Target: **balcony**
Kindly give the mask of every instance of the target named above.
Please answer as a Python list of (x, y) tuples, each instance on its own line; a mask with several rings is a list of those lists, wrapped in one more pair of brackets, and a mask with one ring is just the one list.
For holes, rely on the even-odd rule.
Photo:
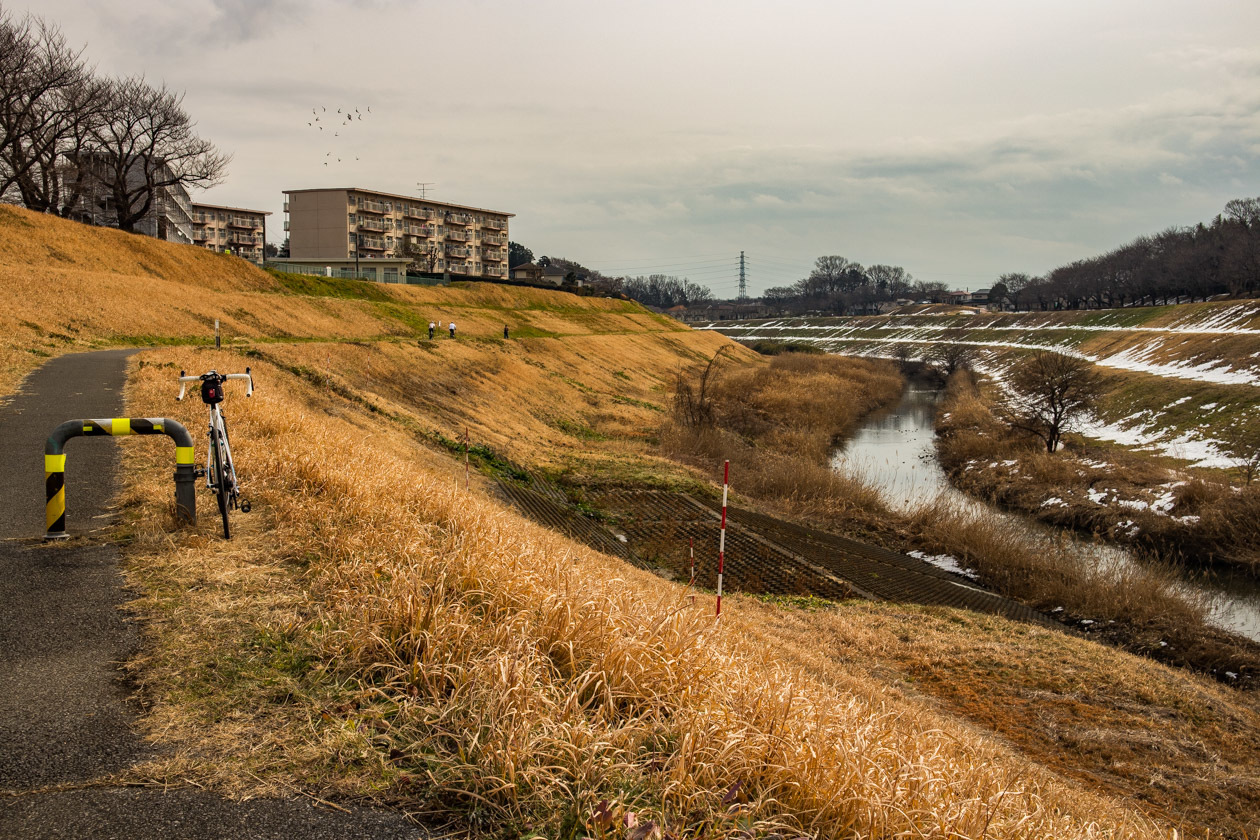
[(194, 228), (193, 235), (193, 240), (196, 242), (202, 242), (207, 241), (210, 237), (203, 228)]
[(498, 230), (507, 230), (507, 224), (506, 220), (492, 219), (488, 219), (483, 223), (483, 227)]
[(482, 249), (481, 254), (483, 260), (494, 262), (502, 262), (505, 258), (502, 252), (496, 249)]
[(290, 221), (286, 218), (283, 223), (283, 230), (286, 232), (290, 230)]
[(466, 264), (460, 263), (450, 263), (447, 270), (453, 274), (463, 274), (465, 275), (469, 273), (469, 268)]
[(500, 267), (489, 266), (484, 269), (484, 275), (500, 277), (504, 276), (504, 269)]
[(289, 210), (289, 202), (287, 199), (283, 204), (283, 212), (288, 214)]
[(482, 239), (483, 244), (500, 246), (508, 244), (506, 237), (492, 234), (483, 234)]
[(229, 216), (227, 223), (229, 227), (239, 228), (253, 230), (260, 230), (262, 226), (261, 220), (255, 218), (240, 216)]
[(430, 236), (432, 232), (428, 226), (410, 225), (405, 226), (405, 232), (413, 236), (424, 237)]
[(468, 247), (446, 245), (446, 255), (453, 257), (466, 258), (472, 256), (473, 250), (472, 248)]
[(404, 213), (407, 217), (428, 220), (433, 218), (433, 211), (423, 208), (414, 206), (410, 206), (405, 209)]
[(362, 218), (357, 222), (359, 230), (384, 231), (389, 228), (383, 219), (366, 218)]
[(474, 217), (468, 214), (448, 212), (445, 215), (446, 222), (451, 224), (470, 225), (474, 224)]
[(389, 206), (383, 202), (366, 200), (358, 205), (360, 211), (374, 213), (382, 215), (390, 211)]
[(445, 232), (445, 238), (450, 240), (463, 241), (468, 241), (471, 235), (466, 231), (447, 229)]
[(251, 247), (257, 247), (260, 243), (260, 237), (256, 235), (232, 233), (229, 236), (227, 241), (231, 244), (236, 245), (243, 245)]
[(360, 249), (384, 251), (386, 247), (384, 239), (380, 237), (364, 236), (359, 236), (359, 245)]

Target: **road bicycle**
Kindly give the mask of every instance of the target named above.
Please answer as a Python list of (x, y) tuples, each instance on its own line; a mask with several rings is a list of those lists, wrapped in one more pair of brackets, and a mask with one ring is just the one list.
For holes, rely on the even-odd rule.
[(239, 486), (232, 458), (225, 417), (220, 406), (225, 397), (224, 385), (231, 379), (245, 380), (247, 384), (246, 398), (252, 396), (253, 383), (249, 366), (243, 374), (220, 374), (213, 370), (203, 374), (187, 376), (181, 369), (179, 379), (181, 386), (177, 400), (183, 400), (188, 382), (199, 382), (202, 400), (209, 408), (209, 448), (206, 468), (198, 470), (198, 475), (206, 475), (207, 487), (215, 493), (223, 525), (224, 539), (230, 539), (229, 510), (238, 509), (243, 513), (251, 512), (250, 502), (240, 499)]

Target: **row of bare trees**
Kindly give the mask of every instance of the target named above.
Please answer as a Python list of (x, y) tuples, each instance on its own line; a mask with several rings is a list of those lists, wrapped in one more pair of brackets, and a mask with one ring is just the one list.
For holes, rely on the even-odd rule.
[(141, 77), (103, 78), (84, 61), (83, 50), (72, 47), (56, 25), (33, 15), (18, 18), (0, 6), (0, 200), (21, 204), (33, 210), (69, 217), (89, 218), (103, 211), (108, 222), (130, 232), (145, 218), (167, 187), (209, 187), (221, 181), (230, 158), (195, 133), (195, 124), (182, 107), (183, 96), (162, 85), (155, 87)]
[(1096, 309), (1199, 300), (1218, 295), (1253, 296), (1260, 292), (1260, 198), (1232, 199), (1211, 223), (1181, 228), (1171, 228), (1151, 236), (1143, 236), (1108, 253), (1061, 266), (1039, 278), (1017, 273), (1003, 275), (991, 290), (990, 300), (1017, 310)]
[(763, 295), (764, 302), (785, 314), (820, 312), (832, 314), (870, 314), (878, 311), (878, 303), (902, 298), (929, 298), (946, 292), (945, 284), (917, 282), (903, 267), (878, 264), (865, 267), (842, 256), (831, 255), (817, 258), (809, 276), (789, 286), (769, 288)]

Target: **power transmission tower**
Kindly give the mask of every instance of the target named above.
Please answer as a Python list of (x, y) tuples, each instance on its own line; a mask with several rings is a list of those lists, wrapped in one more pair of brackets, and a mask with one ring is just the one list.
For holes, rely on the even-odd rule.
[(740, 257), (739, 279), (738, 290), (738, 300), (747, 300), (745, 265), (745, 258), (744, 251), (741, 250)]

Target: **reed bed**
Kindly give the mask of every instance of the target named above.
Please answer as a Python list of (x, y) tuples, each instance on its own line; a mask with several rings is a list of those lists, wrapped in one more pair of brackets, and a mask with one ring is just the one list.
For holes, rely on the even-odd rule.
[[(125, 502), (134, 533), (131, 573), (154, 593), (134, 606), (150, 617), (159, 648), (208, 623), (243, 661), (285, 653), (284, 681), (216, 667), (215, 691), (190, 692), (205, 683), (204, 658), (156, 655), (141, 671), (154, 705), (154, 733), (180, 744), (175, 758), (149, 772), (219, 782), (249, 774), (322, 792), (367, 795), (421, 812), (458, 814), (471, 832), (525, 832), (554, 837), (594, 836), (631, 811), (674, 836), (766, 836), (785, 831), (824, 837), (1172, 837), (1149, 820), (1057, 781), (949, 718), (843, 671), (826, 680), (781, 662), (773, 645), (754, 642), (738, 616), (714, 624), (704, 597), (694, 607), (680, 589), (533, 526), (488, 497), (464, 491), (446, 466), (367, 410), (331, 418), (317, 389), (262, 363), (258, 399), (230, 403), (235, 447), (264, 525), (227, 545), (198, 534), (168, 533), (146, 493), (166, 479), (140, 479)], [(168, 393), (175, 355), (160, 350), (132, 377), (130, 404), (154, 404)], [(152, 450), (128, 446), (129, 465), (156, 460)], [(239, 750), (260, 729), (268, 733), (254, 750)], [(180, 353), (181, 368), (211, 363)]]

